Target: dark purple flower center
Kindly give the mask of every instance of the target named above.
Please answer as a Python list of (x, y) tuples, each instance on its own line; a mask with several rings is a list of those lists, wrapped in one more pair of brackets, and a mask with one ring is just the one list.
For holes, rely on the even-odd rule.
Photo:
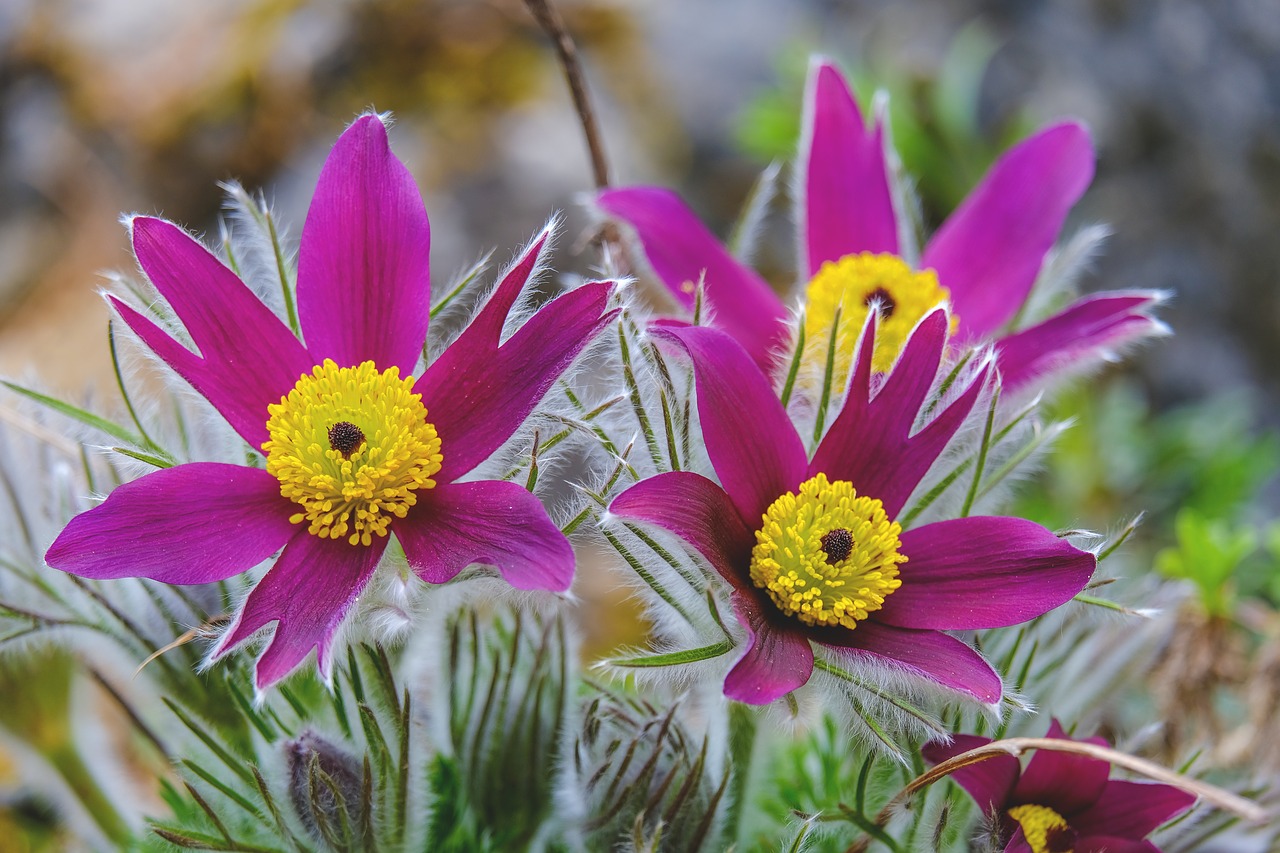
[(328, 428), (328, 438), (330, 447), (342, 454), (344, 458), (348, 458), (365, 443), (366, 437), (362, 430), (354, 424), (346, 421), (339, 421)]
[(828, 563), (833, 564), (845, 559), (849, 556), (853, 549), (854, 542), (851, 532), (844, 528), (837, 528), (827, 532), (820, 539), (821, 547), (827, 558)]
[(1068, 826), (1066, 827), (1052, 827), (1047, 830), (1045, 844), (1046, 853), (1073, 853), (1079, 834)]
[(885, 288), (879, 287), (867, 295), (864, 300), (864, 304), (869, 307), (878, 303), (880, 312), (883, 319), (889, 319), (893, 314), (896, 308), (896, 302)]

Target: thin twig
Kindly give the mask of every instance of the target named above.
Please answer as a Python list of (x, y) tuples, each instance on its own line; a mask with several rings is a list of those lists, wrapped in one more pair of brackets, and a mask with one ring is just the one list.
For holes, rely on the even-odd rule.
[[(962, 768), (1005, 754), (1017, 756), (1028, 750), (1041, 749), (1076, 754), (1103, 761), (1173, 786), (1192, 794), (1217, 808), (1233, 813), (1251, 822), (1260, 823), (1267, 819), (1268, 812), (1256, 803), (1225, 790), (1183, 775), (1150, 761), (1095, 744), (1062, 739), (1016, 737), (991, 742), (944, 761), (914, 779), (889, 801), (876, 817), (875, 824), (879, 828), (886, 825), (897, 809), (922, 789)], [(867, 836), (850, 846), (846, 853), (863, 853), (873, 839)]]
[(525, 0), (525, 4), (542, 28), (552, 40), (569, 86), (576, 110), (583, 129), (590, 155), (594, 179), (598, 190), (609, 187), (609, 171), (601, 136), (593, 108), (587, 93), (585, 81), (576, 46), (569, 34), (562, 18), (550, 0)]

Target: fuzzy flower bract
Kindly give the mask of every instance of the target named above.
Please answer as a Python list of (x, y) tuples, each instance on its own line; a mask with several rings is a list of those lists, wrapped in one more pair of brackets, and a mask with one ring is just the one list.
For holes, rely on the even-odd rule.
[(186, 348), (146, 316), (113, 297), (112, 307), (142, 341), (211, 403), (250, 446), (266, 457), (265, 466), (194, 462), (156, 471), (116, 488), (102, 504), (74, 518), (49, 548), (45, 561), (54, 568), (95, 579), (137, 576), (175, 584), (203, 584), (234, 576), (282, 552), (249, 594), (214, 651), (218, 657), (274, 621), (273, 640), (257, 663), (257, 684), (264, 688), (291, 672), (315, 647), (321, 672), (331, 673), (333, 633), (368, 583), (394, 533), (415, 573), (429, 583), (447, 582), (473, 561), (494, 565), (513, 587), (564, 591), (573, 579), (574, 555), (570, 544), (532, 493), (514, 482), (462, 479), (509, 438), (606, 320), (610, 283), (588, 283), (548, 303), (505, 341), (501, 339), (508, 314), (542, 257), (550, 235), (545, 231), (522, 253), (462, 335), (415, 378), (430, 318), (429, 223), (415, 180), (389, 147), (381, 118), (366, 114), (343, 133), (323, 167), (302, 234), (296, 283), (302, 341), (225, 265), (177, 225), (142, 216), (131, 220), (133, 248), (142, 269), (182, 322), (198, 352)]

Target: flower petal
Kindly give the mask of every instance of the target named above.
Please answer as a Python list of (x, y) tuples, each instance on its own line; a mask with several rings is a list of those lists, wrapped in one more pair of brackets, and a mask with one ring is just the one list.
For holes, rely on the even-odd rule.
[(1003, 853), (1036, 853), (1030, 845), (1025, 836), (1021, 827), (1015, 824), (1016, 828), (1010, 840), (1004, 849)]
[(302, 232), (298, 266), (297, 302), (306, 345), (318, 361), (329, 357), (345, 368), (371, 359), (381, 371), (396, 365), (403, 377), (413, 374), (425, 340), (430, 311), (430, 227), (419, 190), (410, 172), (389, 149), (385, 125), (377, 115), (364, 115), (339, 137), (321, 172)]
[(351, 545), (345, 539), (333, 540), (312, 535), (304, 529), (296, 533), (274, 565), (251, 591), (231, 626), (213, 652), (216, 659), (272, 621), (277, 623), (271, 642), (256, 664), (256, 682), (258, 689), (265, 689), (286, 676), (315, 648), (319, 671), (327, 680), (332, 670), (330, 647), (333, 636), (345, 615), (371, 577), (388, 543), (387, 537), (376, 537), (371, 546)]
[(901, 586), (890, 595), (874, 618), (887, 624), (907, 628), (953, 630), (994, 628), (1018, 624), (1043, 614), (1069, 600), (1084, 588), (1096, 567), (1096, 557), (1071, 545), (1039, 525), (1023, 519), (1004, 517), (972, 517), (935, 522), (902, 533), (900, 552), (909, 559), (898, 568)]
[(499, 340), (507, 314), (536, 265), (548, 235), (544, 232), (505, 276), (479, 314), (455, 342), (430, 365), (416, 386), (442, 441), (443, 464), (437, 479), (444, 483), (462, 476), (490, 456), (518, 429), (554, 383), (601, 328), (613, 318), (614, 312), (604, 312), (613, 284), (594, 281), (558, 297), (540, 309), (500, 347)]
[(266, 439), (267, 406), (278, 402), (315, 363), (286, 326), (224, 265), (201, 244), (169, 221), (137, 216), (131, 226), (134, 251), (145, 273), (181, 320), (199, 351), (197, 356), (151, 322), (115, 298), (110, 300), (123, 319), (148, 346), (215, 406), (237, 432), (257, 450)]
[(50, 547), (45, 558), (50, 567), (93, 579), (144, 577), (171, 584), (201, 584), (225, 579), (255, 566), (283, 547), (298, 529), (289, 523), (292, 504), (280, 495), (280, 485), (276, 478), (260, 469), (220, 463), (190, 463), (153, 472), (117, 487), (102, 504), (73, 518)]
[(692, 472), (665, 472), (641, 481), (618, 495), (610, 505), (609, 512), (619, 518), (657, 526), (678, 536), (704, 557), (721, 576), (735, 585), (745, 584), (754, 542), (753, 531), (744, 523), (726, 492), (706, 477)]
[(603, 191), (596, 201), (606, 213), (627, 223), (635, 232), (654, 273), (684, 308), (692, 310), (697, 283), (703, 280), (706, 300), (712, 311), (714, 325), (723, 328), (747, 350), (763, 372), (771, 372), (775, 349), (786, 340), (786, 311), (782, 302), (763, 278), (733, 258), (675, 193), (659, 187), (639, 187)]
[(763, 517), (764, 511), (781, 495), (796, 488), (804, 476), (807, 461), (804, 447), (766, 377), (754, 366), (746, 352), (725, 332), (709, 327), (663, 327), (652, 329), (655, 337), (680, 343), (694, 363), (698, 411), (708, 455), (721, 482), (746, 524)]
[(419, 494), (419, 503), (406, 518), (395, 521), (393, 528), (414, 571), (427, 583), (445, 583), (473, 562), (494, 565), (513, 588), (563, 591), (569, 588), (574, 576), (574, 552), (566, 536), (551, 522), (542, 503), (524, 487), (512, 482), (484, 480), (439, 486)]
[(1197, 800), (1195, 796), (1172, 786), (1119, 780), (1109, 780), (1097, 801), (1071, 819), (1071, 826), (1083, 836), (1101, 835), (1132, 839), (1142, 839), (1159, 827), (1191, 808)]
[(947, 688), (968, 694), (987, 704), (999, 703), (1002, 693), (1001, 678), (978, 653), (958, 639), (936, 631), (921, 631), (896, 628), (876, 621), (877, 614), (859, 623), (855, 629), (828, 629), (814, 632), (813, 638), (840, 654), (863, 660), (870, 658), (889, 663), (910, 673), (933, 681)]
[(1015, 391), (1034, 381), (1060, 371), (1086, 369), (1099, 359), (1105, 358), (1122, 346), (1138, 339), (1167, 332), (1165, 325), (1144, 312), (1161, 299), (1161, 294), (1148, 291), (1128, 291), (1092, 295), (1079, 300), (1060, 313), (1036, 325), (997, 341), (998, 358), (1004, 389)]
[(1074, 853), (1162, 853), (1153, 843), (1143, 840), (1135, 840), (1111, 836), (1093, 835), (1077, 839), (1073, 846)]
[(874, 399), (870, 399), (871, 365), (875, 326), (874, 314), (865, 327), (845, 404), (819, 445), (809, 468), (810, 476), (822, 471), (830, 478), (850, 481), (859, 493), (880, 499), (889, 515), (894, 518), (973, 408), (990, 372), (985, 366), (974, 375), (968, 388), (914, 436), (910, 433), (936, 376), (946, 342), (949, 319), (942, 309), (928, 314), (913, 332), (896, 364)]
[[(963, 788), (979, 806), (983, 814), (988, 815), (1002, 811), (1018, 780), (1021, 770), (1019, 760), (1011, 754), (999, 754), (955, 771), (948, 776)], [(961, 754), (992, 742), (990, 738), (960, 734), (953, 736), (950, 744), (937, 741), (924, 744), (921, 749), (922, 756), (933, 766)]]
[(731, 699), (754, 705), (767, 704), (806, 684), (811, 676), (814, 665), (813, 649), (802, 632), (771, 622), (759, 598), (751, 593), (738, 591), (732, 594), (733, 607), (737, 617), (748, 633), (746, 648), (742, 656), (729, 671), (724, 684), (724, 695)]
[[(1036, 751), (1027, 765), (1013, 794), (1014, 802), (1047, 806), (1062, 815), (1074, 827), (1074, 814), (1096, 804), (1107, 785), (1110, 768), (1109, 762), (1074, 754), (1042, 749)], [(1075, 739), (1068, 736), (1057, 720), (1053, 718), (1045, 737), (1106, 746), (1106, 741), (1101, 738)]]
[(921, 258), (921, 268), (934, 268), (942, 286), (948, 289), (960, 323), (959, 337), (969, 340), (985, 337), (1009, 319), (1024, 302), (1070, 210), (1087, 189), (1094, 172), (1094, 151), (1087, 130), (1078, 123), (1063, 123), (1045, 129), (1010, 149), (998, 160), (980, 184), (932, 237)]
[(892, 202), (885, 159), (883, 126), (877, 121), (874, 131), (868, 131), (855, 99), (838, 69), (830, 61), (812, 64), (806, 91), (801, 148), (805, 194), (803, 230), (808, 273), (812, 277), (825, 262), (860, 252), (897, 254), (899, 249), (896, 217)]

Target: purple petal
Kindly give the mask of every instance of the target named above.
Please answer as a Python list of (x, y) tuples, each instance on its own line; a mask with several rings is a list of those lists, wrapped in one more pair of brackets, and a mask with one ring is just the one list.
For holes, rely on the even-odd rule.
[(1094, 152), (1087, 130), (1077, 123), (1064, 123), (1047, 128), (1009, 150), (995, 164), (979, 186), (947, 220), (927, 245), (919, 266), (936, 270), (941, 285), (949, 290), (960, 324), (960, 337), (971, 340), (985, 337), (1009, 319), (1023, 304), (1069, 212), (1088, 187), (1094, 172)]
[(753, 271), (733, 258), (675, 193), (662, 188), (638, 187), (603, 191), (596, 201), (606, 213), (625, 222), (634, 229), (653, 272), (685, 309), (692, 310), (697, 283), (703, 280), (706, 299), (713, 313), (713, 322), (734, 337), (750, 354), (762, 371), (768, 373), (773, 366), (775, 349), (786, 340), (786, 311), (782, 302), (766, 282)]
[(1034, 522), (1010, 517), (970, 517), (937, 522), (902, 533), (900, 552), (909, 559), (899, 567), (900, 587), (888, 596), (875, 618), (885, 623), (906, 628), (954, 630), (993, 628), (1018, 624), (1041, 615), (1071, 599), (1085, 587), (1096, 566), (1095, 555), (1078, 549)]
[(256, 450), (267, 440), (267, 405), (277, 403), (315, 363), (291, 332), (237, 277), (202, 245), (170, 222), (141, 216), (132, 221), (133, 248), (143, 270), (183, 323), (200, 353), (192, 353), (147, 319), (112, 297), (111, 303), (134, 332), (211, 403)]
[(724, 695), (731, 699), (754, 705), (767, 704), (806, 684), (811, 676), (814, 665), (813, 651), (803, 632), (772, 623), (759, 597), (748, 592), (736, 592), (731, 596), (735, 613), (749, 633), (745, 652), (728, 673), (724, 685)]
[(754, 540), (753, 531), (744, 523), (726, 492), (706, 477), (692, 472), (665, 472), (637, 483), (617, 496), (609, 507), (609, 512), (622, 519), (654, 525), (677, 535), (704, 557), (721, 576), (738, 587), (746, 583)]
[(726, 333), (710, 327), (654, 328), (653, 336), (681, 343), (695, 367), (697, 405), (706, 448), (715, 471), (742, 518), (748, 525), (759, 518), (776, 499), (799, 485), (806, 469), (806, 450), (766, 377), (752, 363), (746, 352)]
[(843, 655), (886, 662), (951, 689), (966, 693), (987, 704), (999, 703), (1002, 693), (1002, 684), (999, 676), (977, 652), (956, 638), (934, 631), (920, 631), (897, 628), (877, 622), (875, 613), (872, 618), (860, 622), (854, 630), (834, 629), (816, 632), (813, 638)]
[(330, 648), (333, 636), (345, 615), (371, 577), (388, 542), (387, 537), (376, 537), (371, 546), (351, 545), (344, 539), (334, 540), (311, 535), (304, 529), (295, 535), (274, 565), (250, 593), (232, 625), (217, 646), (213, 657), (219, 657), (269, 623), (278, 622), (269, 646), (256, 664), (256, 685), (263, 690), (291, 673), (315, 647), (319, 671), (328, 679), (332, 666)]
[(1195, 796), (1172, 786), (1119, 780), (1109, 780), (1095, 803), (1071, 818), (1071, 826), (1082, 835), (1102, 835), (1133, 839), (1143, 838), (1168, 821), (1188, 810), (1197, 801)]
[[(1010, 754), (1000, 754), (952, 772), (949, 777), (963, 788), (979, 806), (983, 814), (1001, 813), (1021, 773), (1019, 760)], [(991, 743), (991, 738), (960, 734), (954, 735), (950, 743), (934, 742), (926, 743), (921, 749), (922, 756), (933, 766), (961, 754)]]
[(1159, 849), (1149, 841), (1141, 840), (1135, 840), (1111, 836), (1092, 835), (1078, 839), (1073, 846), (1074, 853), (1162, 853)]
[(317, 359), (331, 358), (341, 366), (354, 366), (371, 359), (381, 371), (397, 365), (403, 377), (414, 373), (425, 339), (430, 312), (430, 227), (419, 190), (411, 174), (389, 149), (385, 127), (378, 116), (364, 115), (339, 137), (321, 172), (301, 236), (297, 291), (299, 316), (307, 346)]
[(805, 196), (803, 229), (809, 276), (814, 275), (824, 262), (861, 252), (897, 254), (899, 250), (896, 217), (891, 197), (884, 150), (883, 127), (878, 121), (873, 131), (868, 131), (854, 98), (838, 69), (828, 61), (811, 65), (806, 94), (801, 149), (805, 179)]
[(915, 329), (881, 390), (870, 400), (871, 365), (875, 324), (872, 318), (863, 332), (849, 390), (843, 407), (820, 444), (809, 467), (810, 474), (825, 473), (829, 479), (851, 481), (858, 493), (881, 499), (890, 518), (895, 516), (971, 411), (987, 380), (988, 367), (979, 371), (967, 389), (913, 437), (910, 432), (936, 376), (947, 337), (948, 319), (945, 311), (937, 310), (927, 315)]
[[(1041, 749), (1037, 750), (1025, 768), (1013, 795), (1014, 802), (1047, 806), (1062, 815), (1074, 827), (1074, 814), (1096, 804), (1107, 784), (1110, 768), (1109, 762), (1074, 754)], [(1071, 740), (1105, 746), (1107, 742), (1100, 738), (1070, 739), (1055, 718), (1045, 736), (1052, 739)]]
[(603, 313), (613, 286), (609, 283), (588, 283), (547, 303), (500, 347), (498, 342), (508, 311), (536, 265), (547, 236), (544, 232), (510, 270), (474, 321), (426, 371), (416, 387), (428, 409), (428, 417), (440, 434), (444, 459), (438, 478), (443, 483), (460, 477), (486, 459), (516, 431), (553, 384), (600, 329), (612, 319), (614, 312)]
[(574, 552), (567, 538), (550, 520), (541, 502), (524, 487), (512, 482), (485, 480), (444, 485), (419, 493), (419, 503), (405, 519), (395, 521), (393, 530), (402, 544), (411, 567), (427, 583), (444, 583), (475, 562), (494, 566), (514, 588), (566, 591), (574, 578)]
[(293, 505), (280, 495), (280, 485), (276, 478), (260, 469), (217, 463), (191, 463), (156, 471), (117, 487), (102, 504), (73, 518), (49, 548), (45, 560), (51, 567), (89, 578), (147, 577), (169, 584), (201, 584), (225, 579), (253, 567), (280, 549), (298, 530), (289, 521)]
[(1160, 300), (1160, 293), (1131, 291), (1093, 295), (1079, 300), (1060, 313), (1039, 324), (997, 341), (998, 358), (1004, 389), (1018, 390), (1034, 380), (1062, 371), (1085, 369), (1128, 343), (1144, 337), (1163, 333), (1167, 327), (1144, 312)]
[(1022, 829), (1019, 825), (1015, 824), (1016, 828), (1010, 840), (1004, 849), (1003, 853), (1036, 853), (1026, 839)]

